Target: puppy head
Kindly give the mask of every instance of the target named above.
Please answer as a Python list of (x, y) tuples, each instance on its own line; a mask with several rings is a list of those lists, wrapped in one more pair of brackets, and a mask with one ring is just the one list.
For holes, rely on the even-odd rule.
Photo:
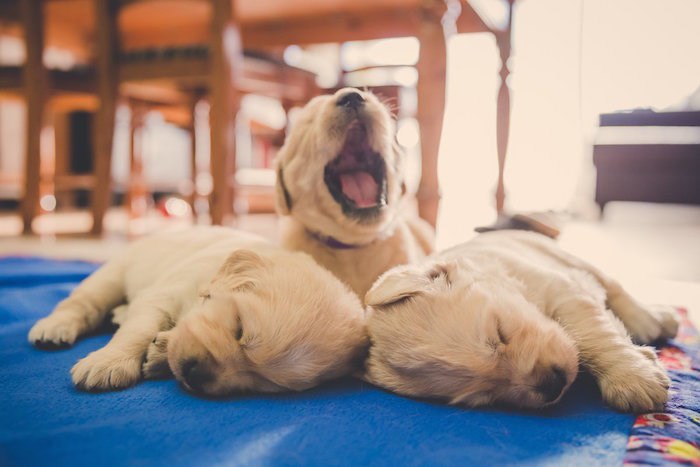
[(367, 341), (364, 325), (364, 311), (357, 297), (329, 272), (319, 266), (306, 254), (278, 251), (264, 255), (240, 249), (229, 257), (209, 286), (201, 294), (201, 302), (186, 314), (173, 330), (168, 345), (168, 363), (175, 376), (188, 389), (198, 393), (217, 396), (242, 391), (275, 392), (306, 389), (326, 380), (354, 372), (366, 351)]
[(277, 207), (280, 214), (293, 216), (309, 229), (348, 243), (363, 243), (371, 241), (391, 222), (399, 208), (398, 203), (403, 194), (403, 163), (395, 139), (395, 125), (388, 110), (373, 94), (350, 88), (344, 88), (332, 95), (318, 96), (309, 102), (292, 128), (277, 158)]
[(453, 404), (479, 406), (499, 402), (522, 407), (536, 408), (556, 403), (577, 375), (578, 359), (576, 347), (560, 326), (545, 317), (523, 297), (516, 282), (472, 273), (473, 269), (462, 261), (436, 262), (423, 267), (404, 266), (393, 269), (380, 278), (366, 296), (366, 302), (370, 307), (368, 330), (371, 343), (365, 376), (368, 381), (404, 395), (444, 399)]

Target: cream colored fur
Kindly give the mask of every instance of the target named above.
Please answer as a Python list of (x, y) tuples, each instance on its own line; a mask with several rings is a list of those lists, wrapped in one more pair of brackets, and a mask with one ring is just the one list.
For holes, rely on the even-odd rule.
[[(342, 89), (335, 94), (316, 97), (308, 103), (295, 123), (277, 159), (277, 207), (280, 214), (288, 217), (283, 223), (282, 244), (289, 249), (303, 251), (312, 255), (314, 259), (344, 281), (362, 298), (380, 273), (396, 265), (418, 261), (433, 250), (433, 232), (431, 227), (411, 212), (406, 205), (403, 158), (396, 144), (394, 122), (385, 106), (372, 93), (362, 92), (366, 104), (355, 115), (336, 105), (337, 99), (347, 92), (358, 90)], [(347, 128), (358, 119), (367, 127), (370, 146), (383, 157), (386, 168), (387, 198), (378, 215), (370, 220), (358, 220), (346, 215), (339, 204), (331, 195), (324, 181), (324, 167), (338, 155), (345, 140)], [(352, 249), (333, 248), (311, 236), (310, 232), (333, 238), (346, 244), (359, 246)]]
[(196, 390), (217, 396), (239, 390), (276, 391), (305, 389), (327, 379), (355, 371), (354, 362), (365, 347), (364, 312), (358, 298), (330, 273), (319, 266), (308, 255), (286, 251), (270, 245), (261, 238), (224, 228), (201, 227), (182, 232), (156, 235), (134, 243), (123, 255), (108, 262), (84, 281), (47, 317), (37, 322), (29, 334), (29, 341), (37, 345), (72, 345), (77, 338), (95, 329), (115, 307), (115, 321), (121, 325), (109, 343), (76, 363), (71, 372), (75, 385), (84, 390), (110, 390), (128, 387), (145, 378), (162, 377), (171, 371), (187, 386), (182, 370), (184, 363), (196, 361), (207, 377)]
[[(630, 412), (643, 412), (662, 409), (668, 395), (669, 379), (658, 363), (653, 349), (642, 345), (675, 336), (679, 322), (670, 309), (645, 307), (636, 301), (616, 282), (595, 268), (559, 249), (555, 243), (538, 234), (511, 231), (484, 234), (471, 241), (430, 258), (420, 265), (398, 267), (383, 275), (365, 297), (370, 309), (368, 325), (371, 343), (365, 378), (376, 384), (405, 395), (442, 398), (454, 403), (475, 406), (501, 402), (518, 406), (537, 408), (557, 402), (576, 377), (579, 363), (597, 378), (604, 401), (615, 409)], [(553, 385), (558, 371), (561, 376), (561, 386)], [(632, 342), (625, 329), (631, 333), (637, 344)]]

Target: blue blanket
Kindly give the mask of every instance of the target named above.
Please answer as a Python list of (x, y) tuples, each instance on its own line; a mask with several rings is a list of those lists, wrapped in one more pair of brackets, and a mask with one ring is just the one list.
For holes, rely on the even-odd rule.
[(78, 282), (97, 267), (91, 263), (56, 261), (34, 258), (0, 258), (0, 465), (253, 465), (501, 465), (508, 464), (567, 465), (621, 465), (633, 417), (606, 409), (592, 380), (580, 378), (561, 404), (550, 410), (532, 413), (504, 409), (468, 410), (393, 395), (356, 380), (339, 381), (304, 393), (277, 395), (245, 395), (217, 401), (196, 398), (182, 391), (173, 380), (146, 382), (120, 392), (93, 394), (77, 391), (71, 384), (69, 370), (76, 360), (108, 343), (109, 335), (99, 335), (80, 340), (73, 349), (49, 352), (35, 349), (25, 339), (32, 322), (46, 315)]

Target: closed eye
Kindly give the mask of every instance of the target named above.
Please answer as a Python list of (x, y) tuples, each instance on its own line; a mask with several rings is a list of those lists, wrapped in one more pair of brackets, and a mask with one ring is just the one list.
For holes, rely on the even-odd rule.
[(500, 321), (498, 321), (497, 324), (497, 331), (498, 337), (501, 343), (505, 345), (509, 344), (508, 343), (508, 339), (505, 334), (501, 325)]
[(235, 335), (235, 339), (238, 341), (240, 341), (242, 339), (243, 335), (243, 329), (241, 320), (239, 315), (237, 322), (237, 327)]
[(381, 304), (381, 308), (385, 308), (397, 306), (408, 303), (414, 299), (414, 295), (406, 295), (400, 297), (393, 301), (386, 303)]
[(504, 332), (502, 327), (500, 321), (496, 320), (496, 338), (488, 338), (487, 344), (496, 352), (501, 345), (508, 345), (508, 339)]
[(200, 292), (200, 298), (202, 299), (201, 303), (204, 304), (207, 300), (211, 299), (211, 294), (207, 291), (204, 291)]

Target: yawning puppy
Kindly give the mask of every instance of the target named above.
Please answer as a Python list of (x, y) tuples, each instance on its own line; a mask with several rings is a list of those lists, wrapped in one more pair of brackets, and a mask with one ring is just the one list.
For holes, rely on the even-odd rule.
[(209, 227), (153, 236), (134, 243), (123, 255), (108, 262), (78, 286), (69, 297), (58, 305), (51, 315), (37, 322), (29, 334), (29, 341), (40, 347), (72, 345), (78, 337), (95, 329), (116, 306), (119, 328), (110, 343), (79, 361), (70, 372), (77, 387), (88, 390), (111, 390), (129, 387), (142, 379), (168, 375), (170, 368), (187, 389), (210, 395), (221, 395), (243, 390), (270, 392), (305, 389), (325, 380), (350, 373), (366, 345), (363, 309), (357, 297), (335, 277), (304, 254), (286, 251), (270, 245), (262, 239), (224, 228)]
[(432, 227), (415, 216), (409, 215), (403, 202), (405, 191), (403, 161), (396, 144), (394, 123), (386, 107), (372, 94), (347, 87), (332, 95), (319, 96), (310, 101), (293, 127), (277, 159), (277, 207), (280, 214), (289, 216), (283, 231), (282, 242), (285, 247), (306, 252), (348, 284), (362, 297), (377, 277), (391, 267), (416, 261), (432, 251)]
[(513, 231), (484, 234), (470, 242), (441, 253), (418, 266), (401, 266), (389, 271), (378, 280), (365, 299), (371, 311), (368, 322), (371, 344), (365, 378), (376, 384), (404, 395), (441, 398), (455, 404), (477, 406), (500, 402), (523, 407), (538, 408), (557, 402), (577, 376), (579, 360), (597, 380), (605, 402), (620, 411), (641, 412), (661, 409), (666, 401), (670, 381), (658, 363), (653, 349), (633, 344), (624, 327), (640, 345), (676, 335), (678, 323), (672, 310), (644, 308), (621, 288), (619, 284), (591, 266), (559, 249), (551, 240), (537, 234)]

